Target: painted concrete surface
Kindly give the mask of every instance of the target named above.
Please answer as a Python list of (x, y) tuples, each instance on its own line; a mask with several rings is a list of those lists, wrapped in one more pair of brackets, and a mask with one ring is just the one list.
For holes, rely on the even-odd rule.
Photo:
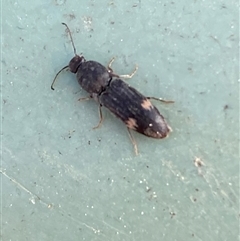
[[(238, 35), (239, 29), (237, 1), (161, 1), (108, 1), (100, 0), (84, 1), (53, 0), (49, 1), (2, 1), (1, 98), (2, 116), (1, 144), (1, 240), (125, 240), (210, 241), (239, 240), (239, 70)], [(140, 67), (134, 77), (127, 82), (145, 95), (174, 100), (174, 105), (154, 102), (174, 130), (167, 139), (156, 140), (134, 133), (140, 154), (136, 157), (125, 126), (107, 111), (103, 111), (104, 121), (100, 129), (92, 129), (98, 122), (98, 105), (93, 101), (78, 102), (78, 98), (88, 96), (79, 86), (74, 75), (68, 72), (61, 73), (52, 92), (50, 86), (55, 75), (74, 55), (68, 34), (61, 22), (67, 23), (71, 30), (78, 54), (82, 53), (88, 60), (95, 60), (105, 65), (113, 57), (117, 58), (112, 67), (116, 73), (123, 74), (131, 72), (136, 64)]]

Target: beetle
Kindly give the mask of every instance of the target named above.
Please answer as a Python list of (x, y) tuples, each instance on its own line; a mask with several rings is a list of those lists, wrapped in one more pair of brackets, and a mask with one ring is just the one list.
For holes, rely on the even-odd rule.
[(114, 60), (114, 58), (110, 61), (107, 68), (98, 62), (92, 60), (88, 61), (81, 54), (80, 56), (76, 54), (76, 50), (72, 37), (69, 27), (65, 23), (61, 23), (67, 28), (68, 33), (69, 33), (73, 48), (75, 56), (71, 59), (68, 65), (64, 67), (57, 73), (51, 86), (51, 89), (54, 90), (53, 86), (57, 78), (57, 77), (63, 70), (68, 69), (73, 73), (76, 74), (76, 75), (78, 82), (83, 89), (91, 95), (94, 94), (100, 94), (103, 90), (108, 84), (112, 77), (116, 77), (131, 78), (135, 73), (137, 69), (137, 66), (131, 75), (120, 75), (120, 76), (114, 73), (110, 66)]
[(135, 149), (135, 153), (138, 154), (137, 144), (130, 131), (130, 129), (138, 132), (149, 137), (159, 139), (167, 137), (172, 130), (157, 108), (150, 102), (150, 99), (158, 100), (167, 103), (172, 103), (175, 101), (165, 100), (161, 98), (150, 97), (146, 97), (139, 92), (134, 88), (124, 82), (121, 78), (131, 78), (136, 72), (138, 67), (136, 66), (133, 72), (128, 75), (119, 75), (113, 72), (111, 66), (114, 60), (114, 58), (110, 61), (107, 67), (95, 61), (87, 61), (81, 54), (80, 56), (76, 54), (76, 50), (70, 30), (66, 23), (62, 23), (67, 28), (72, 44), (75, 56), (70, 60), (69, 64), (61, 69), (56, 75), (51, 85), (51, 89), (54, 90), (53, 86), (58, 76), (63, 70), (68, 69), (76, 75), (78, 82), (83, 89), (90, 94), (88, 97), (80, 98), (79, 101), (93, 99), (99, 104), (99, 113), (100, 119), (98, 125), (93, 128), (98, 128), (101, 124), (103, 120), (102, 113), (102, 106), (106, 107), (112, 113), (126, 124), (130, 137)]

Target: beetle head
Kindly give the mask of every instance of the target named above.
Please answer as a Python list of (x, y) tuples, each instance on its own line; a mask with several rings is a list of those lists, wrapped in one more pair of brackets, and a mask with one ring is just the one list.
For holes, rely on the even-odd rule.
[(69, 69), (72, 73), (76, 73), (80, 65), (84, 62), (86, 62), (85, 58), (82, 56), (76, 55), (70, 60), (69, 65)]

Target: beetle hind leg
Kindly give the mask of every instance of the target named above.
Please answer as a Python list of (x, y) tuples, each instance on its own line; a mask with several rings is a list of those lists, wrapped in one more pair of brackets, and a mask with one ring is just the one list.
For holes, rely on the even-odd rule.
[(134, 149), (136, 155), (138, 155), (138, 149), (137, 144), (129, 128), (127, 128), (130, 138), (131, 141), (133, 145)]
[(150, 97), (146, 97), (147, 99), (151, 99), (160, 101), (168, 104), (169, 103), (174, 103), (174, 101), (172, 100), (166, 100), (162, 98)]

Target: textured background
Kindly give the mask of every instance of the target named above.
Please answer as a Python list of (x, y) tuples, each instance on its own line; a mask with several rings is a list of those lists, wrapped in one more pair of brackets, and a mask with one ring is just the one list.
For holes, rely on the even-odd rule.
[[(101, 0), (83, 1), (71, 0), (46, 0), (42, 1), (3, 1), (1, 7), (2, 54), (1, 63), (2, 122), (1, 137), (1, 240), (76, 240), (129, 241), (187, 240), (206, 241), (239, 240), (239, 104), (238, 1), (188, 1), (180, 0), (176, 2), (147, 0), (143, 1)], [(54, 92), (49, 88), (57, 71), (68, 63), (73, 56), (72, 47), (62, 22), (66, 22), (71, 29), (78, 53), (83, 53), (86, 59), (95, 60), (105, 65), (115, 55), (114, 71), (120, 74), (130, 73), (136, 63), (140, 69), (129, 83), (147, 96), (154, 96), (175, 100), (174, 104), (155, 103), (174, 130), (166, 140), (156, 140), (134, 133), (140, 154), (136, 157), (124, 125), (105, 109), (103, 126), (96, 130), (91, 130), (98, 122), (97, 104), (93, 101), (79, 103), (77, 99), (87, 95), (79, 86), (74, 75), (64, 71), (58, 78)]]

